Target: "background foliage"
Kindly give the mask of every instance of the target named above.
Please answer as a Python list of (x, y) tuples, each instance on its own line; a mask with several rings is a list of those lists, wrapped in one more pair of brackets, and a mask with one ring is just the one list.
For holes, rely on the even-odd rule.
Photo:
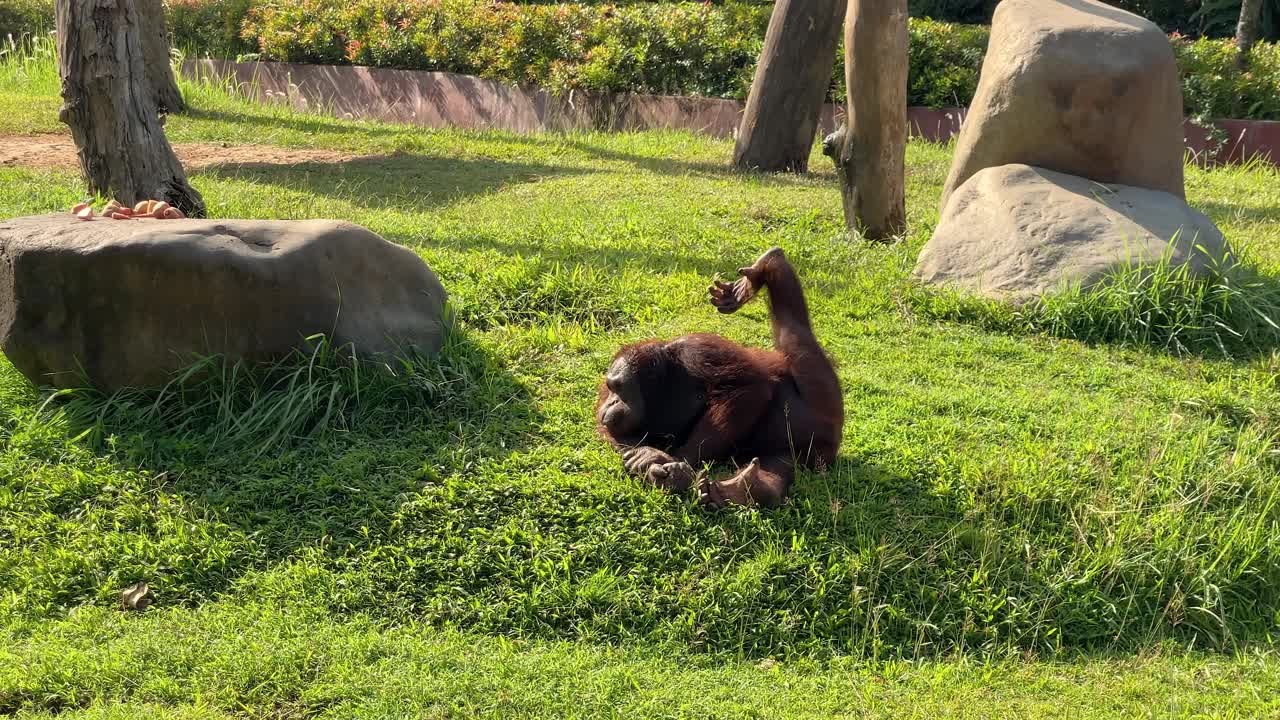
[[(1168, 32), (1220, 38), (1233, 36), (1242, 0), (1110, 0), (1109, 4), (1116, 6), (1150, 19)], [(909, 9), (912, 16), (961, 23), (988, 23), (1000, 0), (909, 0)], [(1274, 39), (1280, 37), (1280, 0), (1264, 0), (1262, 37)], [(653, 4), (653, 0), (578, 0), (584, 5), (630, 5)], [(705, 4), (716, 5), (738, 4), (742, 5), (773, 6), (773, 0), (705, 0)], [(514, 0), (515, 4), (536, 5), (556, 4), (556, 0)]]
[[(1188, 35), (1220, 38), (1233, 37), (1241, 6), (1241, 0), (1109, 0), (1108, 4), (1130, 11), (1152, 21), (1167, 31)], [(989, 22), (999, 0), (909, 0), (911, 15), (953, 22), (977, 23)], [(1280, 0), (1263, 0), (1262, 37), (1273, 39), (1280, 37)]]
[[(168, 0), (168, 19), (175, 46), (193, 54), (307, 63), (344, 64), (459, 72), (511, 83), (538, 85), (555, 91), (639, 92), (745, 98), (769, 18), (770, 2), (724, 2), (522, 3), (463, 0)], [(1264, 42), (1255, 47), (1248, 73), (1234, 67), (1234, 43), (1196, 36), (1230, 31), (1238, 12), (1236, 0), (1128, 0), (1117, 3), (1169, 27), (1182, 70), (1187, 115), (1200, 118), (1280, 119), (1280, 50)], [(989, 36), (988, 27), (916, 17), (911, 20), (909, 104), (930, 107), (966, 106), (972, 99)], [(7, 0), (0, 8), (0, 32), (45, 32), (52, 23), (52, 4), (46, 0)], [(989, 0), (916, 0), (912, 9), (917, 15), (968, 21), (984, 19), (995, 4)], [(1280, 0), (1267, 0), (1263, 30), (1274, 34), (1280, 26)], [(838, 103), (844, 99), (843, 60), (834, 67), (830, 98)]]
[(6, 35), (19, 35), (29, 32), (41, 32), (53, 28), (53, 3), (49, 0), (3, 0), (0, 4), (0, 39), (4, 39)]

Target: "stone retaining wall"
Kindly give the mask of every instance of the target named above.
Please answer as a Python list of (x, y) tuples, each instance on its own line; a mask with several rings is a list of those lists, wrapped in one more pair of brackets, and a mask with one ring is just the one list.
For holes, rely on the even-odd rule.
[[(238, 90), (254, 100), (283, 103), (344, 118), (382, 120), (438, 128), (497, 129), (520, 133), (577, 130), (622, 131), (660, 129), (683, 129), (730, 138), (737, 128), (743, 103), (726, 99), (634, 94), (570, 94), (558, 97), (542, 89), (515, 87), (495, 81), (455, 73), (282, 63), (243, 63), (207, 59), (183, 61), (181, 72), (186, 77), (235, 84)], [(1257, 156), (1280, 165), (1280, 122), (1225, 120), (1216, 123), (1226, 136), (1226, 143), (1214, 142), (1210, 130), (1186, 122), (1187, 146), (1201, 162), (1239, 162)], [(957, 133), (966, 111), (961, 108), (946, 109), (908, 108), (911, 136), (944, 142)], [(819, 120), (822, 134), (832, 131), (842, 107), (826, 105)]]

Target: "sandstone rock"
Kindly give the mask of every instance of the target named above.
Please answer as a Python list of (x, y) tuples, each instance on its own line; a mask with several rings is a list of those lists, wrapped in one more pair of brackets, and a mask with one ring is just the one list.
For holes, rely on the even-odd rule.
[(1058, 290), (1069, 284), (1089, 287), (1117, 268), (1155, 263), (1164, 255), (1174, 267), (1189, 264), (1190, 273), (1201, 274), (1214, 267), (1224, 267), (1234, 262), (1225, 240), (1209, 218), (1187, 206), (1183, 200), (1167, 193), (1121, 185), (1104, 185), (1086, 179), (1020, 164), (983, 169), (953, 193), (934, 235), (921, 251), (913, 276), (921, 282), (971, 291), (993, 298), (1021, 302)]
[(941, 207), (945, 208), (952, 192), (980, 169), (1014, 163), (1023, 163), (1093, 179), (1155, 189), (1183, 197), (1183, 110), (1178, 68), (1168, 39), (1157, 26), (1137, 16), (1093, 0), (1004, 0), (997, 8), (976, 94), (960, 133), (951, 170), (943, 192)]
[(324, 333), (337, 345), (354, 344), (357, 354), (374, 355), (412, 346), (423, 352), (437, 351), (442, 341), (442, 314), (446, 294), (437, 278), (416, 254), (354, 224), (334, 221), (171, 220), (81, 221), (66, 213), (0, 221), (0, 346), (13, 364), (34, 383), (64, 387), (83, 384), (82, 376), (103, 390), (162, 384), (197, 355), (219, 354), (252, 362), (281, 358), (313, 334)]

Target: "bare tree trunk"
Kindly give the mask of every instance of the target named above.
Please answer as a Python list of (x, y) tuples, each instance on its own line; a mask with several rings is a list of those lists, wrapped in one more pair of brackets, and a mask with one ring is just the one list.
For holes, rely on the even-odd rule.
[(174, 75), (162, 0), (137, 0), (138, 10), (142, 19), (142, 40), (146, 67), (150, 82), (156, 94), (157, 105), (161, 113), (179, 113), (185, 111), (186, 107)]
[(1249, 61), (1249, 54), (1258, 37), (1262, 8), (1262, 0), (1243, 0), (1239, 17), (1236, 33), (1237, 54), (1236, 59), (1236, 65), (1241, 70), (1247, 69)]
[(148, 77), (142, 39), (147, 24), (134, 0), (56, 0), (56, 19), (59, 68), (64, 103), (59, 119), (70, 127), (90, 190), (131, 205), (145, 199), (163, 199), (192, 217), (203, 216), (205, 208), (200, 194), (188, 183), (185, 173), (166, 138), (159, 118), (154, 89)]
[(733, 162), (738, 168), (805, 173), (812, 149), (819, 115), (829, 86), (847, 0), (776, 0), (736, 141)]
[(836, 165), (840, 179), (846, 223), (851, 230), (861, 230), (866, 239), (887, 240), (905, 231), (905, 148), (907, 136), (906, 107), (908, 57), (907, 0), (849, 0), (845, 31), (846, 75), (848, 106), (845, 132)]

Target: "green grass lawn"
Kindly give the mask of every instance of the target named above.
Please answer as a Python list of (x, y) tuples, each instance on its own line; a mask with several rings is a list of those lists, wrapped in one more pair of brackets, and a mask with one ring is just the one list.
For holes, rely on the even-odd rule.
[[(1182, 355), (1140, 344), (1094, 343), (941, 318), (922, 310), (905, 276), (932, 227), (950, 150), (914, 142), (908, 149), (908, 238), (888, 247), (845, 238), (835, 177), (821, 156), (807, 178), (742, 175), (726, 169), (732, 144), (683, 133), (517, 136), (343, 122), (241, 104), (215, 89), (187, 86), (194, 111), (167, 121), (170, 140), (338, 149), (366, 156), (351, 162), (210, 167), (192, 175), (215, 217), (349, 218), (419, 252), (449, 288), (459, 327), (439, 361), (353, 382), (339, 367), (321, 369), (313, 389), (337, 388), (345, 405), (324, 423), (293, 395), (274, 397), (262, 432), (239, 432), (200, 401), (215, 396), (246, 404), (248, 386), (211, 381), (186, 397), (139, 395), (108, 399), (81, 394), (52, 401), (0, 361), (0, 713), (94, 717), (349, 716), (504, 717), (1259, 717), (1280, 715), (1280, 444), (1280, 353), (1264, 345), (1231, 355)], [(633, 482), (592, 428), (594, 388), (616, 346), (641, 338), (710, 330), (755, 345), (770, 338), (764, 304), (722, 317), (702, 297), (712, 274), (730, 272), (774, 244), (787, 249), (808, 288), (817, 331), (837, 363), (848, 410), (840, 461), (825, 473), (801, 473), (790, 505), (774, 512), (708, 512)], [(1280, 172), (1259, 166), (1188, 171), (1188, 198), (1219, 223), (1269, 288), (1280, 271)], [(0, 63), (0, 134), (58, 131), (56, 86), (48, 65)], [(0, 167), (0, 218), (66, 209), (84, 192), (72, 173)], [(116, 610), (118, 591), (141, 579), (155, 588), (157, 604), (141, 616)]]

